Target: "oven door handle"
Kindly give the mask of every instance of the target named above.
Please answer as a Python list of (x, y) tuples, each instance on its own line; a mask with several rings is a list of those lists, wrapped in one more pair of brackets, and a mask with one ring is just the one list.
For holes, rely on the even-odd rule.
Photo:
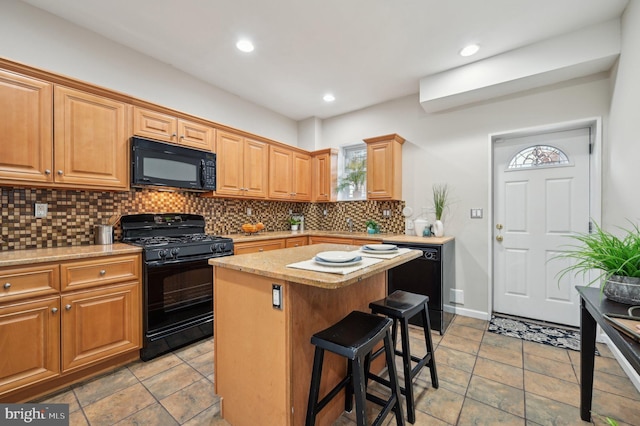
[(160, 267), (168, 265), (173, 265), (183, 263), (199, 261), (203, 260), (207, 260), (213, 258), (228, 256), (233, 255), (232, 253), (221, 256), (219, 255), (213, 255), (209, 254), (187, 258), (175, 259), (165, 260), (149, 261), (145, 261), (145, 265), (148, 267)]

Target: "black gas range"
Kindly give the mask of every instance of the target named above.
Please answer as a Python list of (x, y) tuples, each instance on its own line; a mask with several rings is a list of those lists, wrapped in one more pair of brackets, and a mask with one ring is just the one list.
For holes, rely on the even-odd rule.
[(123, 233), (123, 242), (143, 247), (143, 347), (140, 354), (143, 360), (149, 360), (174, 349), (213, 335), (213, 274), (212, 267), (208, 265), (208, 259), (218, 257), (234, 255), (233, 241), (229, 238), (205, 234), (205, 218), (200, 215), (174, 213), (142, 214), (122, 216), (121, 221)]

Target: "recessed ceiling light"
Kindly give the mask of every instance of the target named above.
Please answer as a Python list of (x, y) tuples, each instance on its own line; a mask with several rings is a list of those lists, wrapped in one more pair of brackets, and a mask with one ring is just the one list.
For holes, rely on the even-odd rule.
[(479, 48), (480, 47), (476, 44), (470, 44), (461, 49), (459, 53), (460, 55), (465, 57), (473, 55), (478, 52)]
[(240, 51), (248, 53), (253, 51), (254, 47), (253, 43), (249, 40), (245, 39), (240, 39), (236, 44), (236, 46)]
[(326, 102), (331, 102), (335, 101), (335, 96), (332, 94), (328, 93), (323, 96), (323, 100)]

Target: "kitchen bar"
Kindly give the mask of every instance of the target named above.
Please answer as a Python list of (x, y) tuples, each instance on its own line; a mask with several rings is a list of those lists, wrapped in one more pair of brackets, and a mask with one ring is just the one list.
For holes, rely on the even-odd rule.
[[(282, 425), (303, 425), (305, 416), (313, 358), (313, 346), (309, 343), (312, 334), (333, 324), (354, 310), (369, 312), (368, 303), (386, 296), (388, 270), (418, 257), (422, 252), (414, 250), (345, 275), (289, 268), (285, 265), (310, 259), (320, 252), (333, 250), (352, 251), (359, 247), (334, 244), (320, 244), (209, 260), (214, 267), (214, 328), (215, 390), (222, 399), (222, 416), (233, 425), (275, 424)], [(347, 373), (344, 359), (327, 354), (320, 394), (333, 387)], [(344, 409), (344, 401), (337, 397), (318, 416), (317, 425), (330, 424), (338, 418)]]

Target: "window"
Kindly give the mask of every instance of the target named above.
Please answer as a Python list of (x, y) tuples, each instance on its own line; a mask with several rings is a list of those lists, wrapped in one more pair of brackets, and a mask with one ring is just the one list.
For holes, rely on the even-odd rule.
[(551, 146), (543, 145), (536, 145), (524, 149), (517, 153), (511, 160), (507, 168), (510, 170), (537, 167), (548, 166), (569, 165), (569, 160), (565, 153), (559, 149)]
[(339, 159), (339, 174), (337, 190), (338, 190), (338, 200), (362, 200), (366, 199), (366, 157), (367, 151), (365, 143), (343, 147), (341, 151), (341, 159)]

